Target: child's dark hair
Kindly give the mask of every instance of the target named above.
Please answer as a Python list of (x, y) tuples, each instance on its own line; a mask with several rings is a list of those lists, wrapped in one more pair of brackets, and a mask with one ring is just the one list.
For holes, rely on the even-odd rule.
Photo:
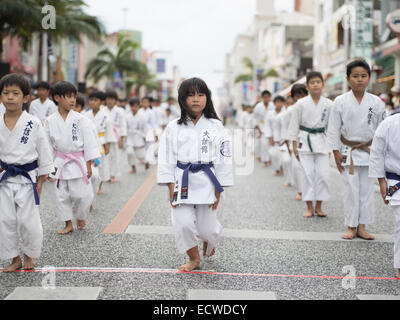
[(275, 103), (278, 101), (280, 101), (284, 103), (286, 101), (284, 97), (282, 96), (276, 96), (273, 101)]
[(207, 99), (206, 106), (203, 112), (204, 116), (209, 119), (213, 119), (220, 120), (215, 110), (212, 100), (212, 95), (206, 83), (202, 79), (196, 78), (192, 78), (187, 80), (183, 81), (179, 88), (178, 93), (179, 96), (178, 99), (181, 111), (181, 117), (178, 121), (178, 124), (183, 124), (187, 125), (188, 107), (187, 109), (186, 100), (189, 94), (200, 93), (205, 94)]
[(356, 59), (348, 64), (346, 68), (346, 71), (347, 77), (350, 77), (351, 73), (354, 68), (359, 67), (364, 68), (368, 73), (370, 77), (371, 75), (371, 69), (368, 63), (363, 59)]
[(305, 85), (303, 84), (294, 84), (292, 87), (291, 92), (291, 96), (294, 97), (297, 95), (303, 95), (307, 96), (308, 95), (308, 91)]
[(4, 88), (7, 87), (12, 86), (14, 85), (19, 87), (23, 93), (24, 97), (30, 94), (30, 90), (31, 88), (29, 80), (24, 76), (20, 74), (9, 74), (5, 76), (0, 80), (0, 93), (2, 93)]
[(308, 84), (313, 78), (317, 78), (321, 79), (322, 82), (324, 82), (324, 79), (322, 73), (317, 71), (312, 71), (308, 73), (307, 72), (306, 79), (306, 83)]
[(270, 91), (266, 90), (264, 90), (261, 95), (263, 97), (266, 95), (271, 96), (272, 95)]
[(95, 98), (100, 100), (103, 101), (105, 100), (105, 93), (101, 91), (92, 91), (89, 96), (89, 99)]
[(84, 96), (83, 96), (80, 94), (78, 94), (76, 98), (76, 105), (78, 105), (82, 106), (83, 109), (85, 106), (85, 100)]
[(105, 99), (110, 98), (114, 98), (112, 99), (118, 100), (118, 96), (117, 92), (113, 90), (110, 90), (106, 92), (105, 95)]
[(129, 101), (130, 106), (139, 105), (140, 105), (140, 100), (138, 98), (134, 98)]
[(61, 97), (64, 97), (72, 95), (77, 95), (77, 88), (71, 83), (64, 81), (60, 81), (62, 82), (59, 82), (55, 85), (54, 86), (51, 91), (52, 91), (52, 98), (55, 104), (58, 105), (58, 103), (55, 99), (54, 97), (57, 95)]
[(142, 103), (144, 100), (149, 100), (147, 101), (151, 102), (151, 98), (147, 96), (146, 96), (141, 99)]
[(41, 89), (50, 90), (51, 88), (50, 84), (49, 83), (44, 81), (41, 81), (37, 83), (36, 88), (37, 89)]

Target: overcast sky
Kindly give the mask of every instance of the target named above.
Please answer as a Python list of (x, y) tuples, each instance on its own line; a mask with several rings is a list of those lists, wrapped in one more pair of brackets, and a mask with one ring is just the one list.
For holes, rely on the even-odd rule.
[[(98, 16), (105, 26), (108, 33), (124, 29), (124, 15), (122, 9), (127, 7), (128, 11), (126, 22), (126, 29), (142, 31), (143, 35), (143, 48), (149, 51), (160, 50), (169, 50), (173, 52), (174, 60), (174, 65), (179, 66), (182, 76), (186, 78), (195, 76), (204, 79), (213, 91), (213, 96), (217, 94), (216, 89), (222, 86), (223, 74), (218, 72), (224, 70), (225, 56), (233, 47), (235, 36), (246, 31), (252, 20), (255, 10), (255, 0), (85, 0), (89, 7), (86, 11), (91, 14)], [(283, 10), (289, 11), (293, 9), (293, 0), (275, 0), (277, 12)]]

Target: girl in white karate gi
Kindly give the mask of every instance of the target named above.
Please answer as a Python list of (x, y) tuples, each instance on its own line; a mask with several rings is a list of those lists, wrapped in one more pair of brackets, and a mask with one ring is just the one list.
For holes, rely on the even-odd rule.
[(47, 177), (54, 169), (51, 151), (42, 124), (39, 119), (21, 110), (23, 105), (29, 99), (30, 87), (29, 81), (21, 75), (13, 74), (4, 77), (0, 82), (0, 93), (7, 112), (0, 116), (0, 260), (13, 259), (11, 264), (2, 271), (12, 272), (22, 268), (22, 261), (19, 255), (19, 247), (21, 246), (24, 256), (24, 270), (32, 270), (35, 266), (35, 259), (40, 258), (43, 236), (43, 232), (39, 210), (39, 202), (42, 185)]
[(65, 228), (58, 233), (64, 235), (73, 231), (73, 207), (75, 210), (75, 214), (77, 221), (77, 229), (83, 229), (86, 225), (86, 218), (94, 197), (90, 180), (92, 173), (91, 165), (93, 160), (100, 158), (100, 152), (98, 140), (89, 119), (71, 109), (75, 106), (77, 90), (71, 83), (65, 82), (58, 82), (53, 89), (53, 98), (58, 106), (58, 111), (45, 120), (45, 128), (48, 139), (53, 150), (55, 170), (55, 174), (51, 176), (57, 181), (54, 184), (59, 217), (61, 221), (65, 221)]
[(200, 266), (200, 256), (198, 248), (198, 236), (203, 242), (203, 257), (209, 257), (214, 255), (216, 245), (222, 229), (215, 212), (219, 204), (223, 187), (233, 186), (231, 143), (222, 124), (215, 111), (211, 98), (211, 94), (205, 82), (197, 78), (193, 78), (183, 82), (179, 89), (179, 104), (181, 108), (181, 118), (169, 123), (162, 137), (160, 144), (158, 168), (158, 185), (168, 185), (171, 205), (172, 225), (178, 250), (182, 254), (186, 252), (190, 259), (188, 263), (179, 267), (180, 271), (192, 271)]
[[(289, 137), (293, 144), (293, 152), (296, 158), (300, 161), (305, 173), (305, 178), (303, 182), (303, 190), (302, 199), (307, 205), (307, 212), (303, 214), (303, 217), (310, 218), (316, 214), (320, 217), (326, 217), (327, 215), (322, 209), (322, 202), (329, 200), (330, 196), (329, 185), (329, 148), (326, 139), (326, 134), (332, 101), (321, 96), (322, 91), (324, 87), (324, 81), (321, 73), (313, 71), (307, 74), (307, 85), (310, 95), (298, 101), (291, 118), (291, 122), (289, 126)], [(314, 206), (314, 200), (316, 203), (315, 208)]]
[(385, 116), (385, 105), (378, 97), (366, 92), (371, 73), (370, 66), (363, 60), (355, 60), (347, 65), (347, 80), (352, 90), (340, 96), (335, 99), (330, 118), (328, 133), (328, 140), (334, 155), (337, 167), (343, 179), (344, 184), (343, 197), (344, 202), (345, 224), (349, 230), (341, 238), (350, 240), (358, 236), (367, 240), (371, 240), (375, 238), (366, 232), (365, 225), (374, 223), (374, 179), (368, 178), (369, 151), (375, 131)]
[(389, 117), (382, 122), (376, 131), (371, 148), (369, 163), (369, 177), (378, 179), (383, 200), (386, 205), (390, 204), (394, 211), (395, 217), (394, 254), (394, 267), (397, 271), (396, 277), (400, 279), (400, 147), (400, 113)]

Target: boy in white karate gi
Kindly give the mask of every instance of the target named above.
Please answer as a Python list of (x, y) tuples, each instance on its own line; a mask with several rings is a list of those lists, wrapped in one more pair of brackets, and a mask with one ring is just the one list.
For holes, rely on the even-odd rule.
[(269, 151), (270, 146), (269, 141), (269, 137), (265, 136), (265, 122), (267, 114), (275, 108), (271, 102), (271, 94), (267, 89), (261, 93), (262, 101), (257, 104), (254, 108), (252, 114), (255, 120), (256, 124), (256, 128), (258, 132), (255, 133), (255, 139), (256, 157), (259, 161), (263, 163), (263, 167), (267, 167), (271, 165), (271, 159)]
[(29, 100), (30, 86), (29, 82), (23, 75), (11, 74), (2, 78), (0, 82), (0, 93), (7, 112), (0, 116), (0, 242), (0, 260), (13, 259), (11, 264), (2, 271), (12, 272), (22, 268), (22, 261), (19, 255), (19, 246), (21, 246), (24, 256), (24, 270), (32, 270), (35, 266), (35, 259), (40, 258), (43, 236), (43, 232), (39, 210), (39, 202), (42, 186), (49, 173), (54, 170), (51, 151), (41, 122), (35, 117), (22, 110), (23, 103)]
[(394, 210), (395, 218), (394, 253), (394, 267), (397, 271), (396, 277), (400, 279), (400, 148), (400, 114), (396, 114), (387, 118), (381, 123), (376, 131), (370, 151), (369, 168), (369, 178), (377, 178), (380, 186), (381, 195), (385, 204), (390, 204)]
[(155, 112), (151, 106), (151, 97), (144, 97), (141, 101), (141, 107), (138, 113), (146, 118), (148, 128), (146, 138), (146, 170), (150, 169), (148, 164), (156, 164), (155, 155), (156, 150), (156, 145), (158, 141), (158, 134), (157, 127), (158, 129), (158, 124)]
[(374, 179), (368, 177), (369, 151), (375, 131), (385, 116), (385, 105), (378, 97), (366, 92), (371, 73), (370, 66), (363, 60), (355, 60), (347, 65), (347, 81), (352, 90), (335, 99), (329, 124), (328, 139), (334, 154), (337, 167), (343, 179), (344, 185), (343, 196), (344, 202), (345, 224), (349, 230), (341, 238), (351, 240), (357, 236), (367, 240), (374, 240), (374, 237), (366, 232), (365, 225), (374, 223)]
[(51, 88), (48, 82), (39, 82), (37, 86), (37, 92), (39, 98), (31, 102), (29, 109), (29, 113), (35, 116), (40, 119), (43, 124), (46, 118), (57, 111), (57, 107), (54, 102), (49, 99)]
[(279, 148), (280, 155), (285, 182), (284, 185), (286, 187), (291, 187), (293, 183), (292, 175), (291, 162), (291, 155), (287, 146), (285, 142), (284, 135), (286, 134), (283, 122), (289, 107), (288, 105), (287, 107), (285, 98), (281, 97), (281, 100), (284, 101), (284, 106), (279, 114), (278, 114), (273, 123), (273, 136), (275, 144), (277, 144)]
[(168, 185), (170, 196), (172, 225), (178, 250), (182, 254), (186, 252), (190, 259), (188, 263), (179, 267), (179, 270), (189, 272), (200, 266), (197, 234), (203, 242), (203, 257), (209, 257), (214, 255), (216, 245), (221, 233), (222, 228), (217, 218), (215, 211), (218, 207), (223, 187), (233, 186), (233, 179), (231, 143), (222, 124), (215, 111), (211, 98), (211, 93), (205, 82), (197, 78), (193, 78), (183, 82), (179, 89), (179, 102), (181, 109), (181, 118), (173, 121), (168, 125), (161, 139), (158, 166), (158, 185)]
[(108, 113), (109, 125), (111, 129), (111, 133), (106, 137), (106, 143), (110, 143), (110, 151), (108, 156), (108, 160), (110, 165), (110, 183), (116, 183), (116, 178), (120, 176), (121, 170), (121, 165), (122, 151), (127, 134), (126, 114), (125, 110), (117, 106), (118, 96), (115, 91), (107, 91), (105, 95), (106, 97), (106, 106), (108, 107), (103, 109)]
[[(305, 173), (305, 178), (303, 182), (303, 190), (302, 199), (307, 205), (307, 212), (303, 214), (303, 217), (310, 218), (316, 214), (320, 217), (326, 217), (327, 215), (322, 209), (322, 202), (329, 200), (330, 196), (329, 185), (329, 147), (326, 140), (326, 133), (328, 125), (330, 110), (332, 106), (332, 101), (321, 96), (324, 85), (322, 73), (313, 71), (307, 74), (307, 88), (310, 93), (310, 95), (297, 101), (297, 104), (291, 117), (291, 122), (289, 126), (289, 137), (293, 144), (293, 152), (296, 158), (300, 161)], [(313, 202), (316, 201), (315, 208)]]
[(4, 115), (6, 111), (6, 109), (3, 103), (0, 103), (0, 116)]
[(101, 158), (99, 159), (100, 163), (94, 165), (98, 168), (100, 181), (97, 189), (94, 189), (97, 195), (103, 195), (102, 187), (103, 183), (110, 180), (110, 169), (108, 156), (110, 152), (110, 143), (106, 143), (106, 141), (111, 139), (110, 135), (111, 135), (113, 130), (112, 125), (109, 119), (109, 113), (103, 108), (101, 108), (103, 100), (105, 100), (105, 96), (104, 92), (98, 91), (93, 91), (89, 96), (89, 103), (90, 109), (82, 114), (93, 122), (96, 128), (97, 134), (101, 148)]
[(269, 148), (269, 152), (271, 159), (272, 167), (275, 172), (275, 176), (283, 176), (282, 161), (279, 142), (280, 137), (274, 137), (274, 124), (278, 116), (281, 112), (284, 105), (285, 100), (282, 96), (278, 96), (274, 98), (274, 103), (275, 109), (267, 113), (265, 120), (265, 126), (264, 135), (268, 138)]
[[(127, 141), (127, 148), (128, 162), (132, 169), (130, 173), (135, 174), (136, 172), (136, 166), (138, 162), (144, 163), (145, 159), (146, 154), (145, 145), (148, 128), (147, 122), (145, 116), (139, 112), (140, 107), (140, 103), (139, 99), (132, 99), (130, 102), (131, 112), (127, 116), (127, 126), (128, 130)], [(151, 165), (149, 163), (145, 163), (146, 169)]]
[(294, 84), (291, 90), (291, 96), (293, 99), (294, 103), (283, 116), (282, 123), (282, 135), (285, 140), (286, 145), (291, 157), (291, 167), (293, 182), (296, 188), (297, 192), (295, 199), (297, 201), (302, 201), (302, 187), (305, 176), (304, 170), (299, 160), (294, 156), (292, 145), (288, 135), (291, 118), (293, 113), (296, 112), (297, 101), (307, 96), (308, 92), (304, 84)]
[(94, 197), (90, 180), (92, 173), (91, 165), (93, 160), (100, 158), (100, 153), (98, 141), (89, 119), (71, 109), (75, 106), (77, 90), (71, 83), (65, 82), (59, 82), (54, 86), (52, 94), (54, 100), (58, 106), (58, 111), (45, 119), (45, 128), (48, 139), (53, 150), (55, 170), (52, 176), (56, 181), (55, 185), (55, 190), (58, 213), (60, 220), (65, 222), (65, 228), (58, 233), (61, 235), (65, 235), (73, 231), (73, 208), (74, 208), (77, 221), (77, 229), (85, 229), (87, 216)]

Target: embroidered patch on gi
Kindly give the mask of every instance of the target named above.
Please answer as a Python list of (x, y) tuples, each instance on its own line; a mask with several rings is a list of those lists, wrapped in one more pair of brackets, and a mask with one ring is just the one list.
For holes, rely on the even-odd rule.
[(187, 187), (183, 187), (181, 190), (181, 199), (187, 199), (188, 197), (188, 189)]
[(222, 156), (227, 157), (232, 157), (232, 155), (230, 145), (230, 141), (226, 141), (221, 144), (221, 146), (220, 151)]

